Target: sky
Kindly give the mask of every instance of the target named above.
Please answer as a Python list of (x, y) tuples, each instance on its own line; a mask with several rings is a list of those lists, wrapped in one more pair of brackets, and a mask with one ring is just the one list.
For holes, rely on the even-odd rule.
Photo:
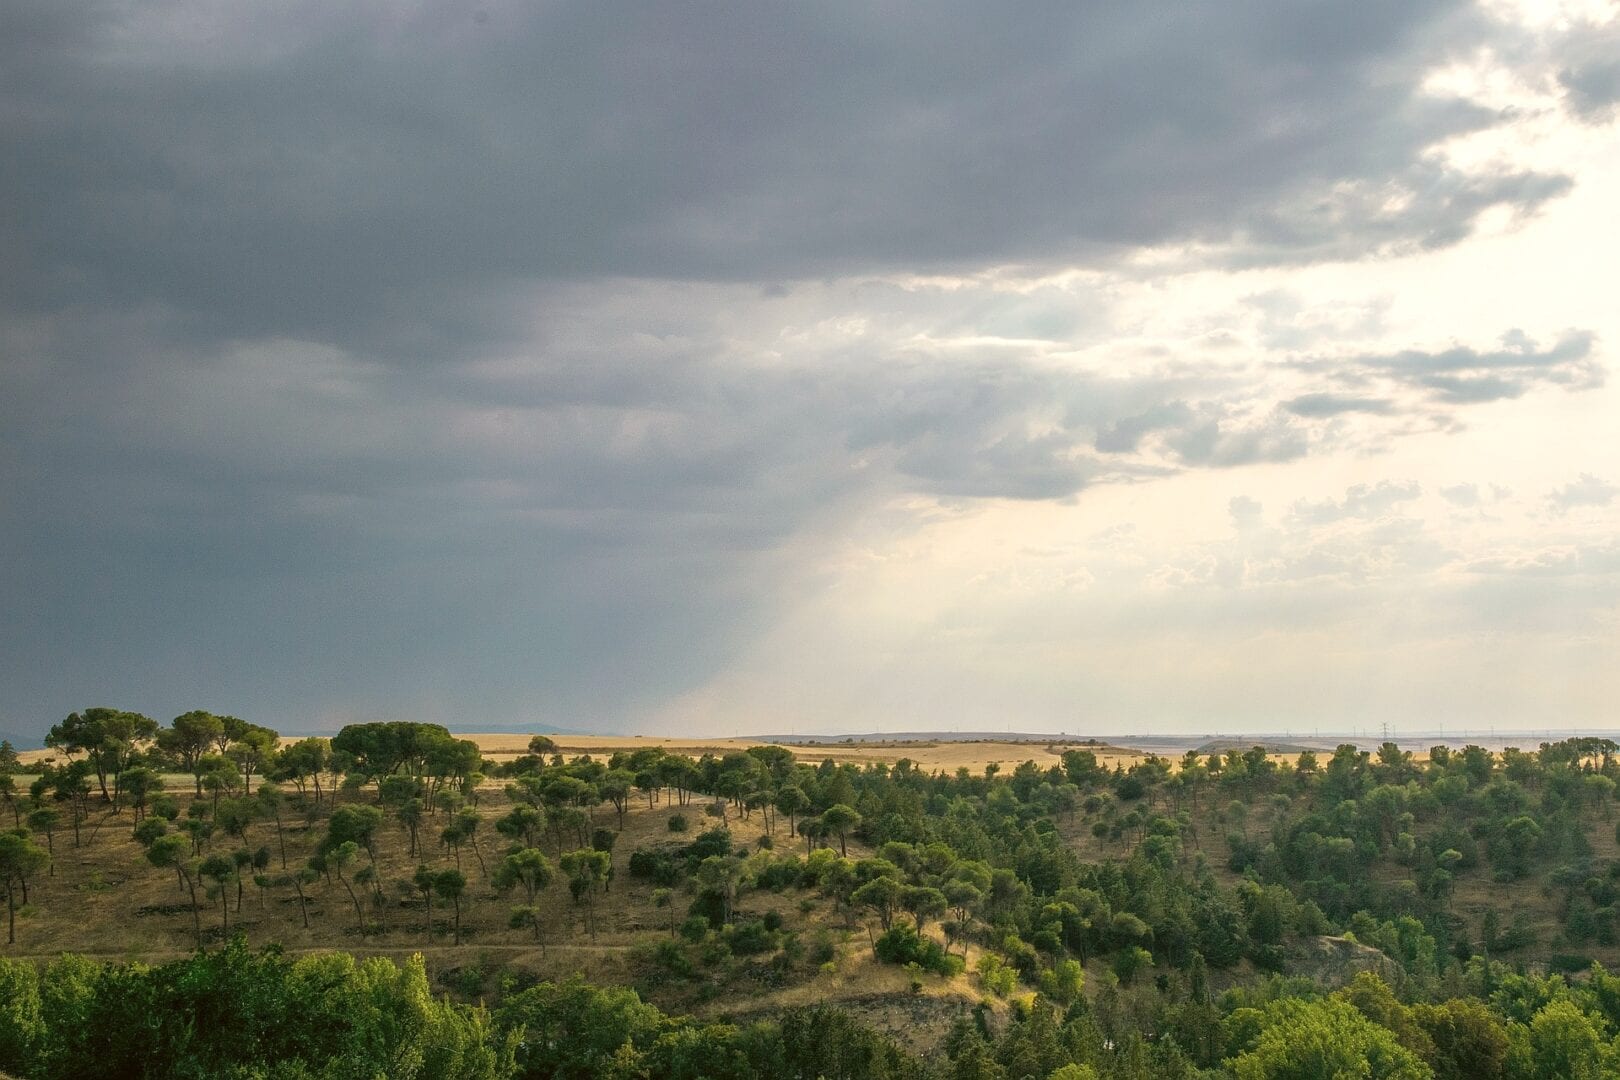
[(0, 729), (31, 740), (75, 708), (112, 704), (163, 719), (200, 707), (299, 732), (375, 718), (646, 734), (981, 730), (1172, 733), (1370, 728), (1620, 728), (1620, 393), (1612, 376), (1620, 334), (1620, 4), (1432, 0), (1194, 5), (387, 3), (14, 0), (0, 40)]

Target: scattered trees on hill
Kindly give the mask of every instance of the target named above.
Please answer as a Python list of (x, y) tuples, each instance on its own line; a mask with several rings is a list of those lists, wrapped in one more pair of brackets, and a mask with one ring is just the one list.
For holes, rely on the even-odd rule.
[(32, 841), (24, 830), (0, 832), (0, 890), (5, 891), (8, 919), (7, 924), (8, 944), (16, 944), (15, 923), (18, 901), (27, 902), (27, 893), (30, 879), (49, 866), (51, 861), (50, 853)]

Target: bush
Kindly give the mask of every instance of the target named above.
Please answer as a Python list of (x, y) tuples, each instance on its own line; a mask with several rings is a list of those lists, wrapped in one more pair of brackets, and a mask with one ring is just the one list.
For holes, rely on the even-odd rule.
[(702, 941), (707, 935), (710, 928), (708, 919), (700, 915), (688, 916), (679, 926), (679, 933), (682, 938), (694, 943)]
[(1014, 970), (1006, 966), (999, 957), (992, 953), (986, 952), (980, 956), (976, 966), (976, 971), (984, 988), (996, 996), (1004, 998), (1012, 992), (1016, 985), (1016, 974)]
[(916, 964), (919, 968), (947, 976), (954, 975), (962, 970), (963, 962), (960, 957), (948, 956), (938, 942), (920, 935), (910, 923), (899, 923), (876, 939), (874, 951), (878, 959), (886, 963), (899, 964)]
[(690, 865), (694, 867), (705, 859), (714, 856), (728, 856), (732, 850), (732, 839), (729, 830), (722, 827), (703, 832), (682, 852)]
[(817, 932), (808, 954), (808, 961), (819, 968), (833, 962), (837, 955), (837, 948), (831, 937), (824, 929)]
[(1589, 956), (1561, 953), (1550, 956), (1548, 960), (1548, 967), (1550, 971), (1568, 974), (1589, 970), (1593, 964), (1593, 959)]
[(759, 871), (756, 876), (756, 883), (759, 888), (774, 892), (778, 892), (797, 883), (802, 872), (798, 857), (794, 855), (785, 855), (773, 860), (770, 864)]
[(763, 917), (763, 922), (766, 929), (774, 932), (781, 929), (783, 922), (782, 915), (778, 912), (773, 910), (765, 913)]
[(672, 974), (683, 977), (690, 976), (693, 970), (692, 965), (683, 948), (677, 941), (667, 939), (660, 942), (654, 952), (654, 962), (662, 969)]
[(679, 881), (681, 868), (673, 853), (667, 849), (639, 849), (631, 854), (628, 865), (628, 870), (632, 877), (649, 881), (661, 887), (672, 887)]
[(749, 920), (727, 928), (724, 937), (732, 952), (738, 955), (754, 955), (776, 950), (776, 937), (766, 926), (763, 920)]
[(683, 833), (688, 831), (689, 825), (688, 819), (682, 814), (677, 813), (670, 816), (667, 823), (669, 832)]

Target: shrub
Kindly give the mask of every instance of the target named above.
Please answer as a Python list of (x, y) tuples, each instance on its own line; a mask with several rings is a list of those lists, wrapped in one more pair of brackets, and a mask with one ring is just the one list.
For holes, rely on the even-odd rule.
[(700, 915), (693, 915), (687, 917), (679, 926), (679, 935), (689, 941), (694, 943), (702, 941), (706, 936), (710, 928), (708, 919)]
[(836, 946), (831, 937), (826, 931), (822, 930), (817, 932), (808, 954), (808, 961), (819, 968), (835, 961), (837, 954)]
[(1001, 958), (992, 953), (986, 952), (980, 956), (976, 966), (976, 971), (983, 987), (992, 994), (1004, 998), (1012, 992), (1016, 985), (1016, 972), (1004, 964)]
[(683, 977), (689, 976), (693, 972), (693, 967), (682, 946), (676, 941), (667, 939), (660, 942), (654, 952), (654, 962), (662, 969), (672, 974)]
[(765, 921), (755, 919), (739, 923), (727, 928), (724, 937), (732, 952), (738, 955), (754, 955), (776, 950), (776, 937), (766, 926)]
[(731, 854), (732, 840), (729, 830), (722, 827), (703, 832), (689, 845), (685, 848), (683, 853), (690, 865), (694, 867), (705, 859), (714, 856), (725, 856)]
[(919, 968), (948, 976), (958, 973), (964, 964), (961, 958), (947, 955), (940, 943), (919, 934), (910, 923), (899, 923), (879, 937), (875, 943), (874, 951), (878, 959), (886, 963), (901, 964), (916, 964)]
[(785, 855), (772, 861), (769, 865), (760, 870), (756, 876), (756, 882), (759, 888), (777, 892), (793, 885), (800, 879), (801, 867), (798, 857), (793, 855)]
[(667, 823), (669, 831), (679, 833), (683, 833), (687, 831), (689, 827), (688, 819), (682, 814), (677, 813), (670, 816)]
[(661, 887), (671, 887), (679, 881), (681, 868), (673, 853), (666, 849), (639, 849), (631, 854), (628, 865), (628, 870), (632, 877), (647, 880)]
[(783, 922), (781, 914), (774, 909), (765, 913), (763, 917), (763, 923), (766, 929), (774, 932), (781, 929)]

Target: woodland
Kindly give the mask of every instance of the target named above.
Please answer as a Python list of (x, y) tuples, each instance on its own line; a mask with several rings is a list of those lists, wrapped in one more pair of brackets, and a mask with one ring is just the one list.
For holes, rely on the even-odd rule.
[(0, 960), (0, 1072), (31, 1080), (73, 1077), (861, 1078), (1091, 1080), (1110, 1078), (1597, 1078), (1620, 1074), (1620, 842), (1614, 813), (1620, 748), (1604, 738), (1565, 739), (1532, 749), (1437, 746), (1420, 755), (1393, 745), (1280, 755), (1258, 747), (1109, 763), (1082, 743), (1037, 747), (1018, 765), (926, 771), (904, 757), (857, 762), (774, 744), (694, 757), (652, 746), (570, 756), (548, 735), (500, 756), (435, 724), (352, 724), (331, 738), (292, 738), (236, 718), (194, 710), (163, 724), (134, 712), (98, 707), (52, 727), (44, 756), (0, 746), (0, 888), (7, 928)]

